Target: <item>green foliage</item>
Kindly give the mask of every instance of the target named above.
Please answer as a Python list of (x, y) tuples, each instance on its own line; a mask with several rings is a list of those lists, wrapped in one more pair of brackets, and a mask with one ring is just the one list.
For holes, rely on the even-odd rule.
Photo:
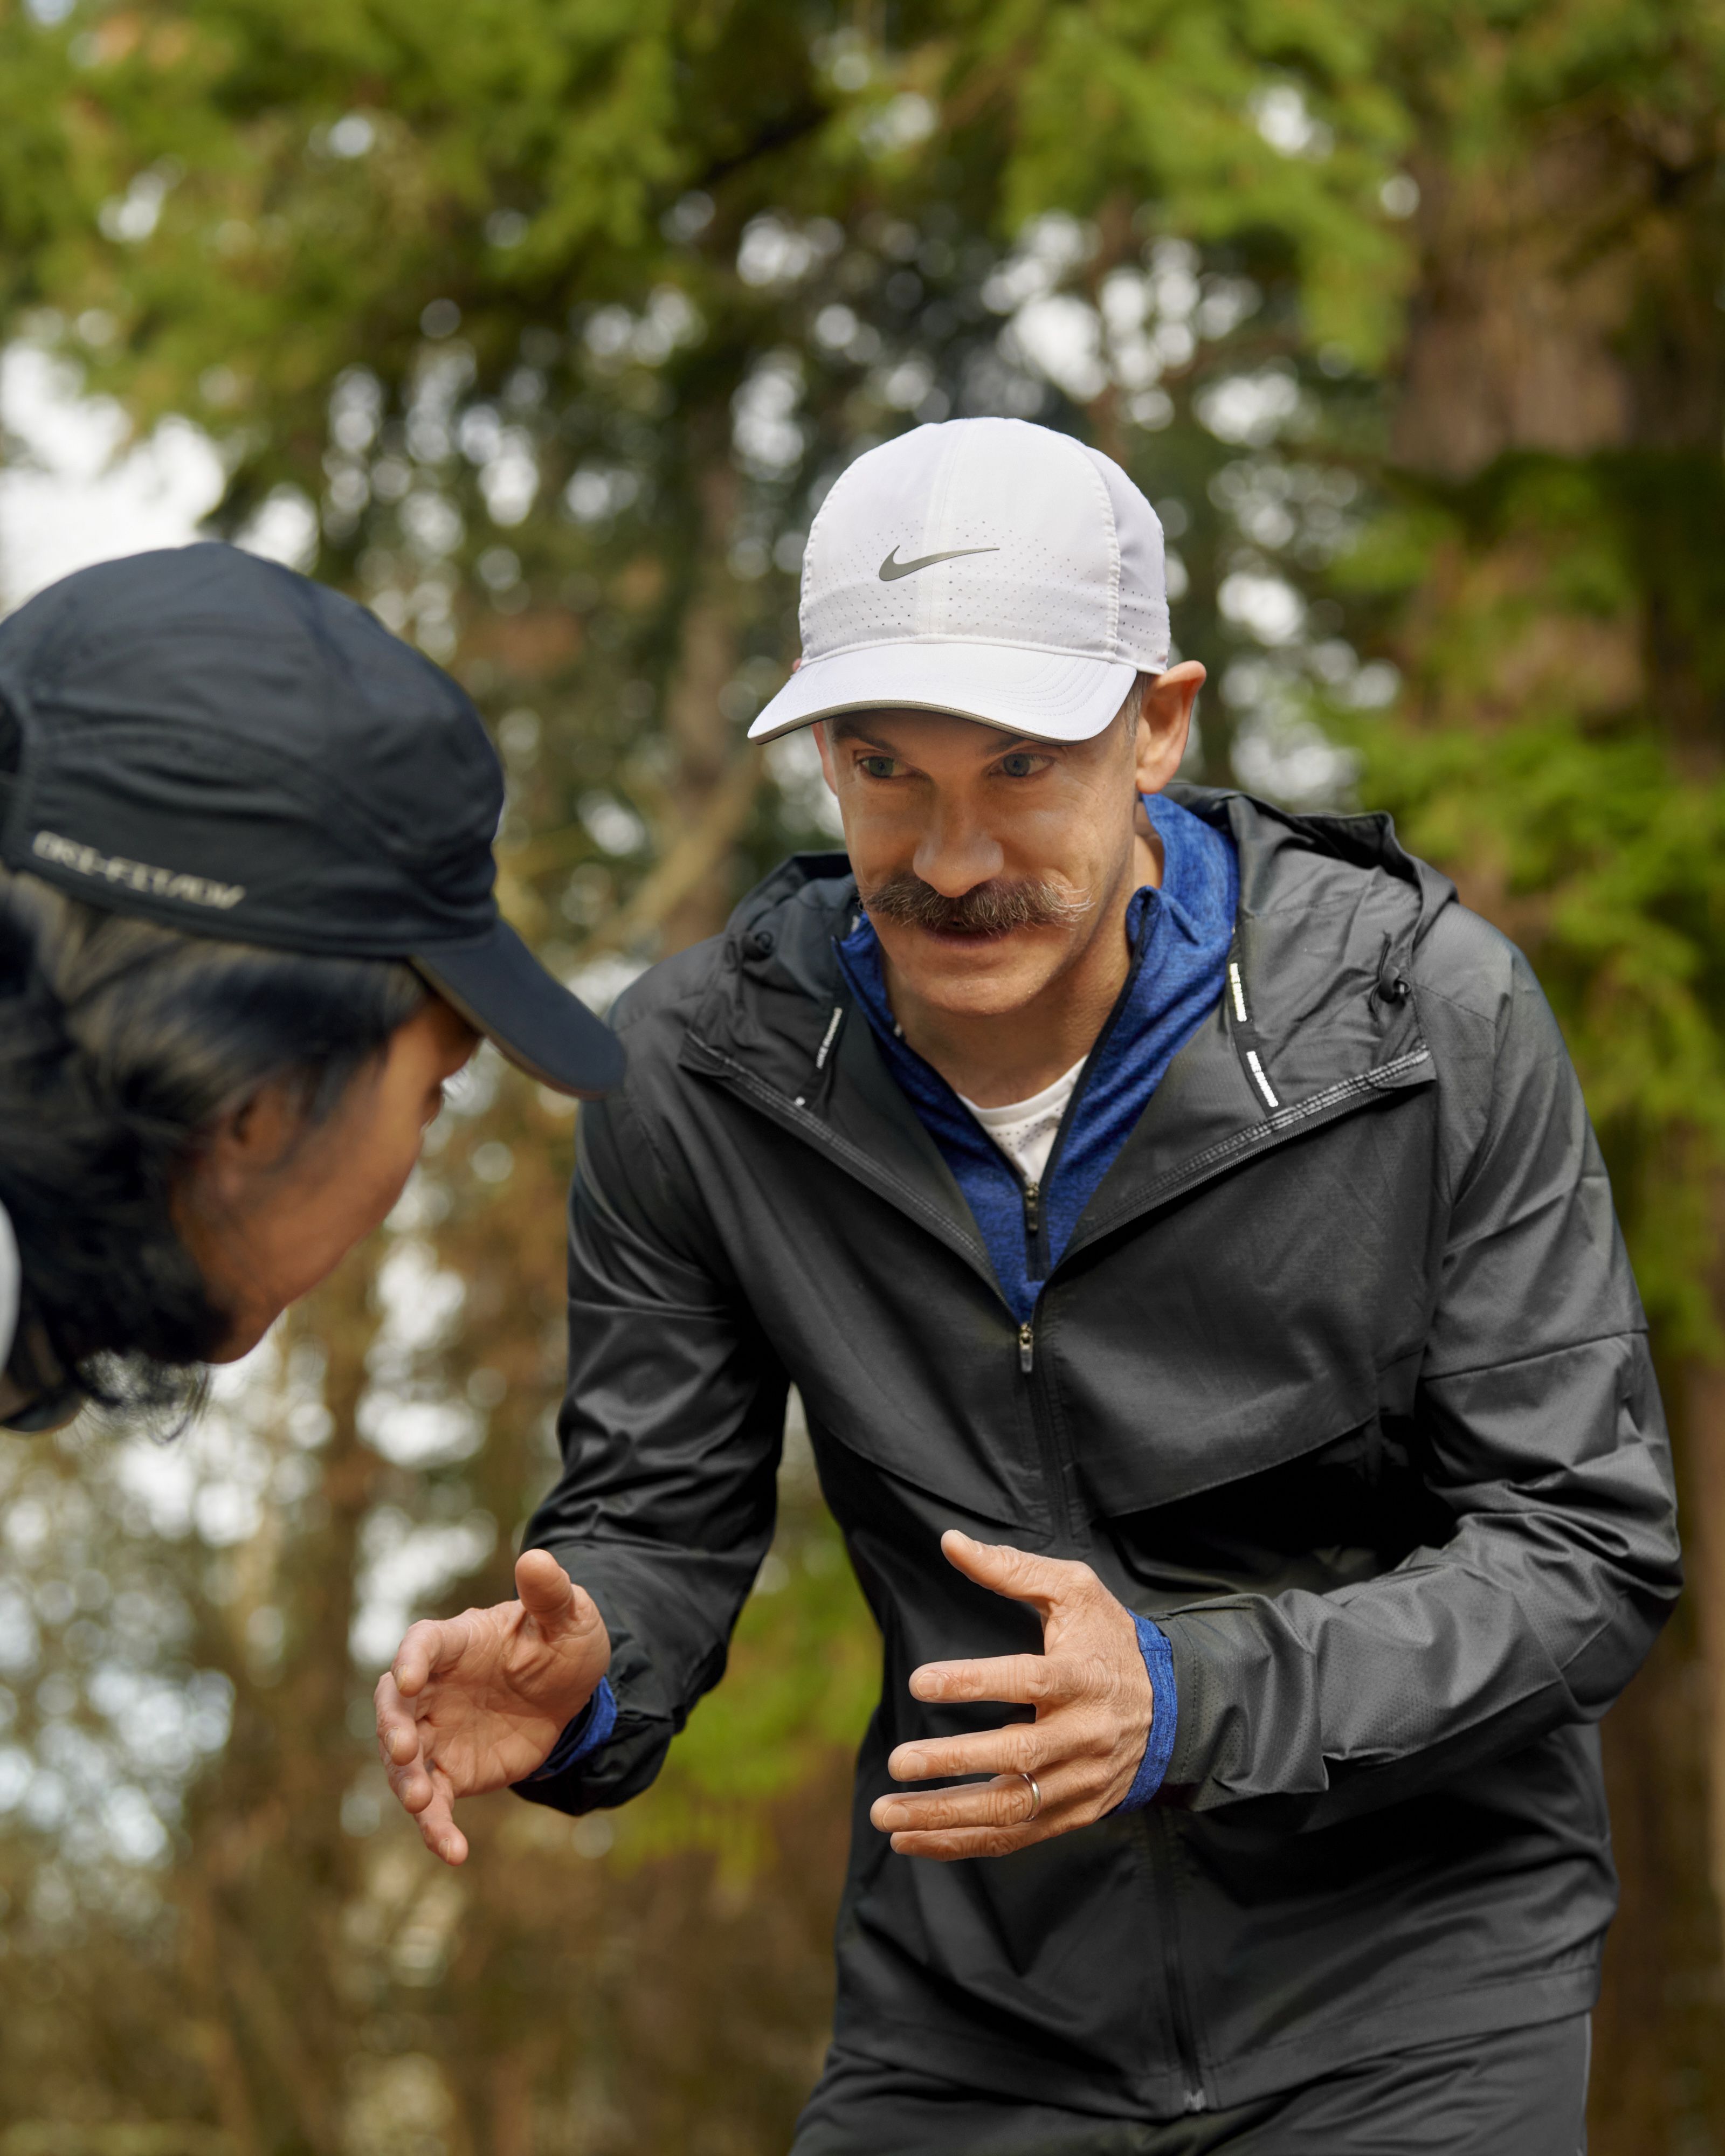
[(72, 76), (63, 39), (46, 35), (20, 0), (0, 0), (0, 320), (8, 319), (18, 307), (43, 299), (75, 265), (87, 246), (88, 218), (92, 212), (87, 133), (75, 109), (68, 109)]
[(957, 69), (960, 97), (998, 100), (1009, 142), (1001, 208), (1012, 224), (1056, 204), (1091, 216), (1121, 198), (1143, 207), (1159, 228), (1214, 244), (1266, 246), (1291, 264), (1311, 342), (1338, 346), (1366, 367), (1379, 363), (1394, 342), (1413, 263), (1378, 199), (1409, 139), (1408, 115), (1377, 78), (1377, 57), (1392, 11), (1344, 3), (1318, 8), (1247, 0), (1221, 7), (1192, 0), (1107, 0), (1104, 5), (1020, 4), (961, 10), (976, 26)]
[(1725, 499), (1717, 459), (1620, 452), (1584, 461), (1508, 460), (1445, 502), (1434, 491), (1364, 536), (1346, 578), (1378, 601), (1399, 584), (1428, 609), (1403, 724), (1353, 720), (1346, 728), (1363, 757), (1362, 794), (1397, 812), (1406, 844), (1452, 868), (1466, 897), (1498, 920), (1530, 953), (1563, 1024), (1613, 1170), (1644, 1296), (1671, 1353), (1718, 1354), (1722, 1337), (1708, 1281), (1721, 1245), (1713, 1182), (1725, 1169), (1725, 778), (1719, 771), (1717, 708), (1725, 679), (1725, 614), (1715, 533)]

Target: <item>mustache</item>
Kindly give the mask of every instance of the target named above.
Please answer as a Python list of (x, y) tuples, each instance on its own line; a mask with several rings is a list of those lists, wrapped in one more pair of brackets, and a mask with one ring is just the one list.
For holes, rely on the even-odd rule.
[(1091, 896), (1036, 879), (991, 880), (954, 898), (943, 895), (907, 869), (892, 875), (860, 896), (870, 917), (949, 933), (995, 936), (1028, 927), (1071, 926), (1084, 918), (1095, 906)]

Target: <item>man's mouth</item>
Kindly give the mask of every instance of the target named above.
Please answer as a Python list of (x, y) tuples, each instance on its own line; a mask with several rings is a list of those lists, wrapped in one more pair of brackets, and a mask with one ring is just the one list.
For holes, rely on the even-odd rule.
[(973, 950), (997, 945), (1021, 932), (1021, 928), (1004, 927), (978, 927), (918, 922), (908, 925), (937, 944), (957, 950)]

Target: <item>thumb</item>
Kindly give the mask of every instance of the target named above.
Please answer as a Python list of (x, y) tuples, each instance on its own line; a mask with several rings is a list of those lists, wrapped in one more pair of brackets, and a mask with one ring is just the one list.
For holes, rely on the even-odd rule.
[(578, 1593), (563, 1567), (552, 1553), (541, 1548), (525, 1551), (516, 1562), (515, 1579), (517, 1595), (526, 1614), (533, 1619), (542, 1635), (551, 1637), (576, 1621)]
[(1045, 1608), (1070, 1594), (1076, 1583), (1071, 1575), (1084, 1568), (1009, 1546), (984, 1543), (954, 1529), (942, 1535), (941, 1546), (947, 1560), (964, 1575), (993, 1592)]

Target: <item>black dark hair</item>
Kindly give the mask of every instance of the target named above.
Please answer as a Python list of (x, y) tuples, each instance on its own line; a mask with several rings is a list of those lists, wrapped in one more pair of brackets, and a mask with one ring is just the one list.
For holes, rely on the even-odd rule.
[(193, 1396), (196, 1369), (217, 1347), (228, 1324), (176, 1230), (170, 1208), (175, 1182), (213, 1125), (271, 1081), (293, 1086), (308, 1125), (326, 1116), (354, 1076), (424, 1004), (430, 991), (405, 964), (288, 953), (191, 935), (76, 901), (31, 875), (0, 870), (0, 1197), (17, 1235), (25, 1291), (22, 1337), (37, 1327), (64, 1369), (96, 1399), (164, 1405)]

